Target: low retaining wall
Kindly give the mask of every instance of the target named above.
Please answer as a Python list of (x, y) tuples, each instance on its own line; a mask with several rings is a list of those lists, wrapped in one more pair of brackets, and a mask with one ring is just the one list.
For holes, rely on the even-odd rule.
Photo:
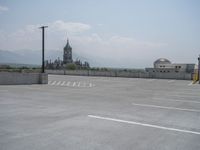
[(173, 73), (161, 73), (157, 72), (153, 73), (145, 72), (137, 72), (119, 71), (114, 71), (116, 70), (108, 71), (103, 71), (85, 70), (46, 70), (46, 73), (60, 75), (72, 75), (89, 76), (98, 76), (115, 77), (119, 77), (136, 78), (148, 78), (165, 79), (170, 79), (187, 80), (192, 80), (192, 74), (183, 72)]
[(149, 73), (149, 77), (151, 78), (166, 79), (172, 79), (187, 80), (192, 80), (192, 78), (193, 78), (191, 73), (180, 72), (176, 73), (177, 72), (173, 73), (161, 73), (158, 72), (154, 73)]
[(47, 84), (48, 82), (48, 74), (46, 73), (25, 73), (9, 72), (0, 72), (0, 85), (11, 85), (28, 84)]

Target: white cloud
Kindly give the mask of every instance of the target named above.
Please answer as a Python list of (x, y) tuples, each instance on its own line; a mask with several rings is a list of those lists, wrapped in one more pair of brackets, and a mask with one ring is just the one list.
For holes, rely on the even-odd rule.
[(129, 67), (133, 66), (137, 67), (144, 66), (144, 63), (149, 64), (153, 63), (152, 57), (156, 57), (156, 58), (165, 53), (164, 49), (168, 46), (166, 43), (153, 42), (149, 41), (143, 41), (135, 39), (131, 37), (115, 36), (108, 37), (100, 36), (97, 34), (90, 34), (92, 35), (84, 36), (75, 36), (71, 37), (71, 41), (73, 49), (74, 52), (80, 54), (81, 56), (90, 58), (95, 64), (99, 64), (101, 66)]
[[(23, 49), (39, 49), (41, 46), (41, 30), (38, 28), (43, 25), (39, 24), (35, 24), (37, 25), (28, 25), (23, 28), (16, 31), (12, 33), (6, 33), (5, 31), (1, 30), (0, 31), (0, 49), (8, 49), (12, 50)], [(63, 47), (63, 43), (66, 42), (66, 36), (71, 36), (79, 34), (86, 31), (90, 29), (91, 27), (90, 25), (78, 22), (66, 22), (59, 20), (57, 21), (56, 21), (44, 24), (48, 26), (45, 33), (47, 46), (45, 47), (48, 49), (57, 49)], [(65, 41), (64, 39), (65, 36)]]
[[(127, 67), (134, 66), (140, 66), (137, 63), (144, 60), (145, 61), (149, 60), (149, 56), (159, 56), (163, 53), (162, 48), (166, 48), (167, 44), (158, 42), (146, 41), (139, 40), (131, 37), (117, 36), (109, 36), (111, 37), (101, 36), (96, 33), (85, 32), (91, 29), (90, 25), (78, 22), (66, 22), (59, 20), (61, 21), (57, 21), (45, 24), (49, 26), (46, 30), (45, 34), (46, 38), (46, 51), (48, 54), (48, 50), (58, 50), (62, 53), (64, 45), (66, 44), (67, 36), (69, 37), (73, 50), (73, 52), (84, 58), (88, 58), (92, 63), (98, 64), (102, 66), (120, 66), (118, 67), (127, 66)], [(28, 25), (22, 29), (18, 30), (13, 33), (7, 33), (4, 31), (0, 31), (0, 49), (9, 50), (29, 49), (36, 50), (41, 50), (41, 31), (38, 27), (42, 26), (38, 24), (39, 25)]]
[(1, 6), (0, 4), (0, 13), (6, 11), (8, 11), (8, 8), (5, 6)]
[(50, 30), (57, 31), (65, 32), (74, 33), (81, 33), (81, 32), (89, 30), (91, 27), (90, 25), (82, 23), (76, 22), (65, 22), (61, 20), (58, 20), (52, 23), (49, 23), (49, 26)]

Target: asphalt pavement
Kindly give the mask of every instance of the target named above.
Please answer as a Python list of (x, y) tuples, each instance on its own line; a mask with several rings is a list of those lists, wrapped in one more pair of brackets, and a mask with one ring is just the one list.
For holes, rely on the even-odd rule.
[(0, 150), (96, 150), (200, 150), (200, 84), (192, 85), (191, 81), (177, 80), (148, 79), (126, 78), (98, 77), (75, 76), (58, 75), (49, 75), (49, 83), (46, 85), (0, 85)]

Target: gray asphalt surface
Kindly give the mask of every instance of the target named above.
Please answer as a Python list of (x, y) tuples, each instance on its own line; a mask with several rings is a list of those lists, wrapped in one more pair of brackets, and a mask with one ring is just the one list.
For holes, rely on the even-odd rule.
[(49, 75), (49, 85), (18, 85), (0, 86), (0, 150), (90, 150), (200, 150), (200, 85), (190, 85), (191, 81), (171, 80), (144, 79), (122, 78), (96, 77), (65, 76), (58, 75)]

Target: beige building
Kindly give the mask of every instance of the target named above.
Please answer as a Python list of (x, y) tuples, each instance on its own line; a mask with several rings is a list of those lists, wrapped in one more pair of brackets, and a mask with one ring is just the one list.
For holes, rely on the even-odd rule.
[(190, 64), (174, 63), (170, 63), (172, 62), (167, 59), (163, 58), (159, 58), (159, 59), (155, 61), (153, 65), (154, 65), (154, 68), (146, 68), (146, 71), (149, 72), (153, 72), (168, 73), (175, 73), (182, 72), (189, 73), (193, 73), (194, 71), (197, 67), (198, 66), (194, 64)]

